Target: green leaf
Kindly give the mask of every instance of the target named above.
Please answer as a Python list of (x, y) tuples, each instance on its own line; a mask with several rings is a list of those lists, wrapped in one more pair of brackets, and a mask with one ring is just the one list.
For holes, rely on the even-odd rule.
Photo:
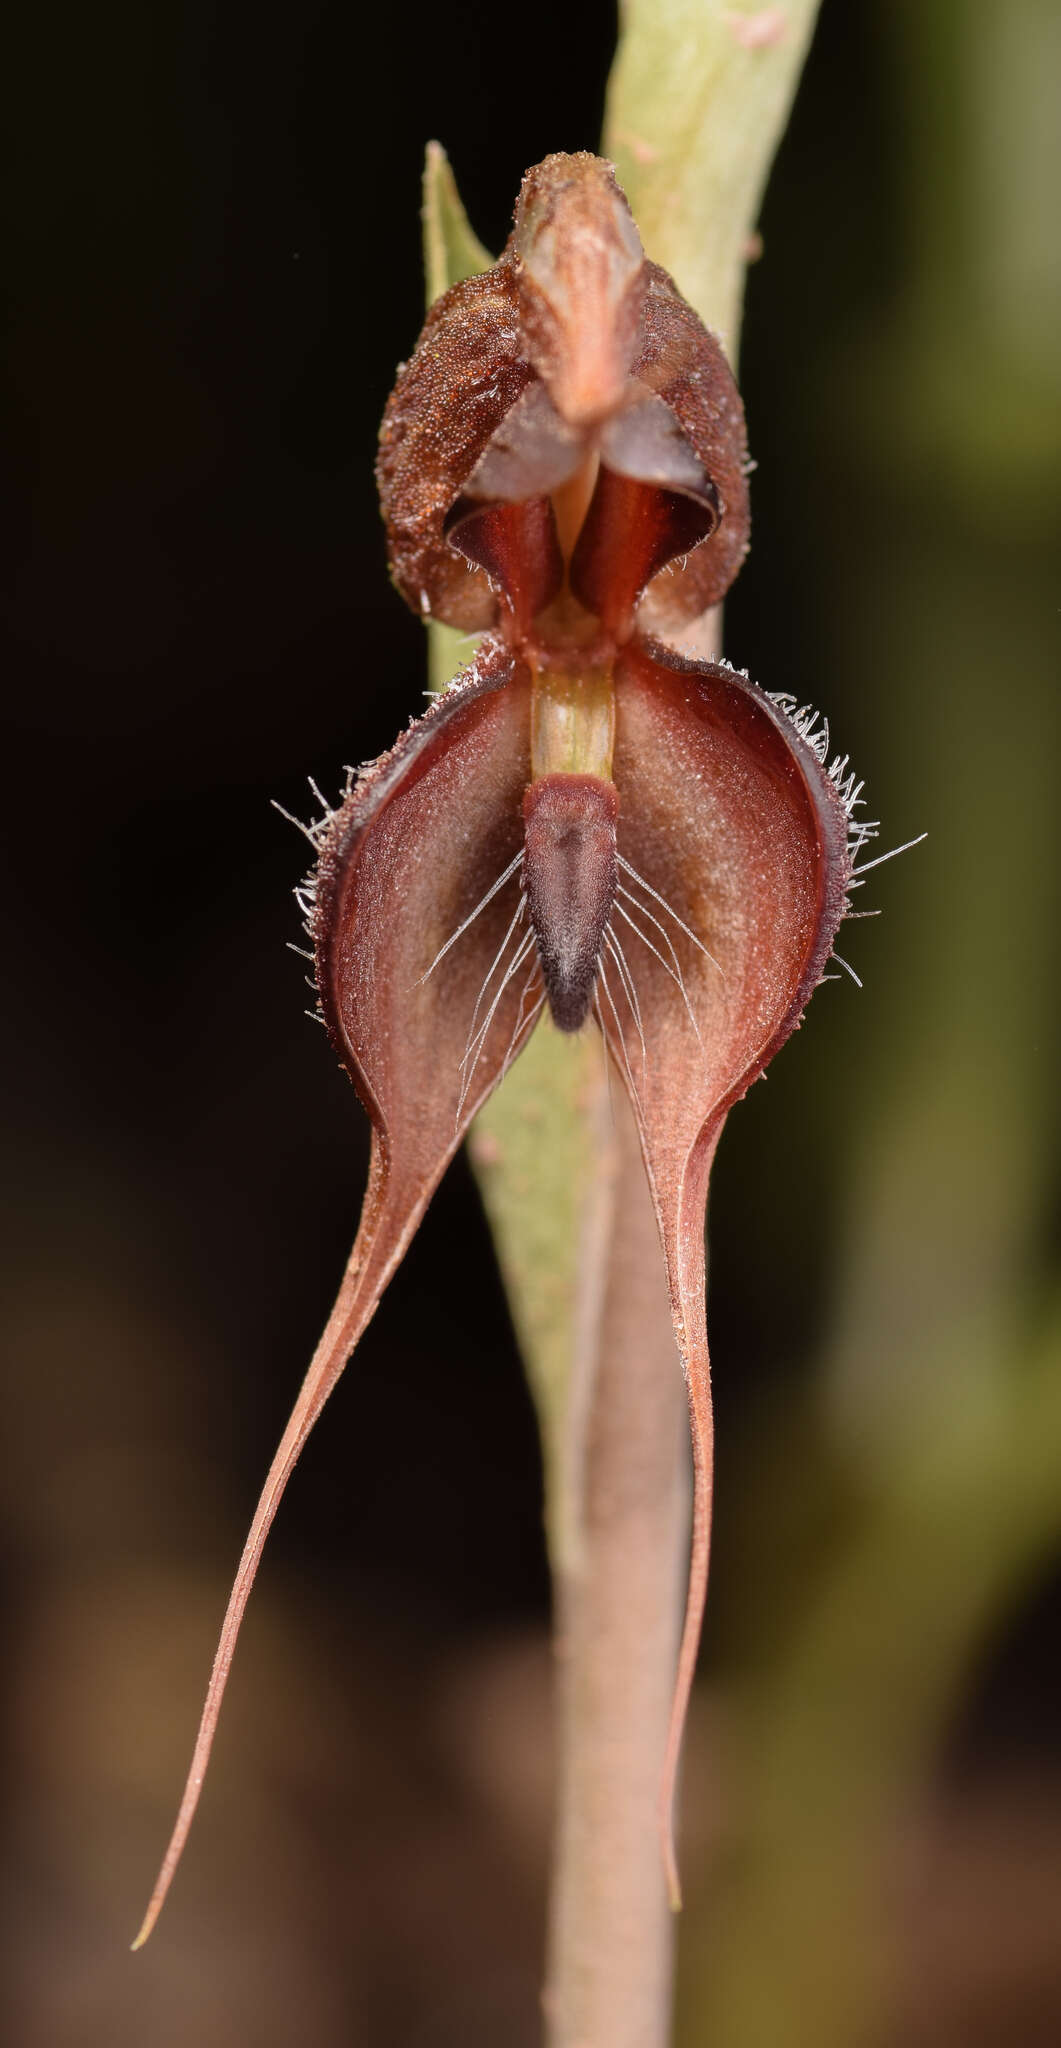
[(428, 307), (447, 289), (466, 278), (489, 270), (496, 260), (479, 241), (469, 223), (446, 152), (439, 142), (433, 141), (427, 144), (422, 189), (422, 213), (426, 300)]

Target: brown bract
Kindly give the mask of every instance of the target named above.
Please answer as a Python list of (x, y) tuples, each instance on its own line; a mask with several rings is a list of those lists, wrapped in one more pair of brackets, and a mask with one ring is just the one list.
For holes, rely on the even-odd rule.
[(513, 236), (498, 266), (440, 300), (386, 410), (379, 473), (396, 581), (412, 604), (456, 624), (493, 627), (470, 666), (311, 832), (319, 857), (308, 905), (323, 1019), (373, 1125), (370, 1178), (358, 1237), (333, 1311), (265, 1486), (234, 1585), (179, 1819), (140, 1939), (157, 1915), (194, 1812), (234, 1645), (267, 1530), (297, 1455), (477, 1108), (517, 1055), (546, 1004), (565, 1031), (592, 1019), (633, 1107), (656, 1214), (690, 1407), (695, 1482), (692, 1563), (668, 1757), (660, 1760), (666, 1851), (676, 1893), (669, 1813), (706, 1588), (711, 1486), (711, 1404), (704, 1307), (704, 1225), (709, 1171), (725, 1116), (799, 1022), (847, 907), (849, 812), (858, 792), (801, 721), (727, 665), (683, 659), (646, 628), (685, 623), (723, 595), (747, 543), (741, 403), (721, 352), (663, 272), (644, 262), (636, 229), (609, 166), (584, 156), (550, 158), (524, 181)]

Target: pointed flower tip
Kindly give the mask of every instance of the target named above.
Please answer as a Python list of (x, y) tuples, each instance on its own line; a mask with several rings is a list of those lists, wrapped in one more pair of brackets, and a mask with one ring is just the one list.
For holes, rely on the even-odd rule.
[(661, 1851), (669, 1909), (674, 1914), (681, 1913), (683, 1906), (683, 1895), (674, 1839), (673, 1818), (669, 1813), (661, 1822)]

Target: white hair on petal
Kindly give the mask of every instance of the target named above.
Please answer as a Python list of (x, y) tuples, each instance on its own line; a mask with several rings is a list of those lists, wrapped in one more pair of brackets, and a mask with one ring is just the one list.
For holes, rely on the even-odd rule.
[[(800, 704), (795, 694), (783, 691), (765, 693), (818, 760), (836, 791), (847, 819), (848, 878), (843, 913), (845, 918), (866, 917), (880, 912), (852, 911), (850, 900), (851, 891), (862, 886), (861, 876), (922, 842), (927, 835), (923, 833), (895, 848), (868, 861), (860, 859), (866, 848), (880, 836), (880, 822), (855, 815), (864, 805), (864, 783), (851, 768), (848, 755), (835, 755), (829, 760), (830, 732), (829, 721), (809, 703)], [(834, 951), (830, 956), (858, 986), (863, 986), (854, 969)], [(837, 979), (836, 975), (823, 975), (822, 980)]]

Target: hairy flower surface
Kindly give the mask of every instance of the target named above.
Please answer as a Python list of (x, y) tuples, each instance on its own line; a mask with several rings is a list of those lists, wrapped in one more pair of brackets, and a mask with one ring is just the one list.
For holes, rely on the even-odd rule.
[(392, 571), (401, 594), (425, 616), (486, 633), (473, 662), (311, 830), (318, 861), (304, 898), (324, 1021), (373, 1125), (371, 1164), (360, 1229), (335, 1305), (265, 1485), (231, 1595), (186, 1792), (140, 1941), (156, 1919), (194, 1812), (239, 1626), (271, 1520), (298, 1454), (471, 1121), (547, 1008), (560, 1030), (599, 1029), (637, 1120), (689, 1394), (695, 1481), (691, 1573), (662, 1798), (671, 1889), (677, 1889), (669, 1828), (674, 1778), (706, 1591), (711, 1481), (711, 1406), (704, 1303), (704, 1226), (709, 1171), (726, 1114), (797, 1025), (833, 946), (866, 827), (851, 826), (859, 789), (791, 698), (771, 698), (726, 665), (685, 658), (665, 642), (723, 597), (748, 547), (747, 464), (741, 401), (721, 349), (663, 271), (646, 261), (632, 216), (607, 163), (583, 154), (552, 157), (525, 177), (508, 246), (496, 266), (438, 300), (384, 414), (378, 472)]

